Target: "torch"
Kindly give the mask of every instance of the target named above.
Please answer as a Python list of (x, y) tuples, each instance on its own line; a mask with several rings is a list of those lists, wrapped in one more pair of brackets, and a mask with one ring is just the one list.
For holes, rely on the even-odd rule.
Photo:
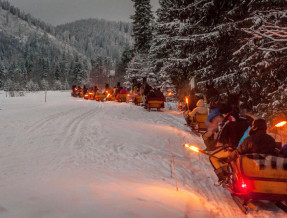
[(279, 123), (274, 126), (274, 127), (279, 128), (285, 126), (287, 123), (287, 121), (283, 121)]
[[(273, 129), (274, 128), (276, 128), (275, 137), (276, 140), (277, 136), (279, 128), (280, 128), (284, 127), (287, 123), (287, 121), (282, 121), (278, 123), (273, 127), (272, 127), (269, 131)], [(281, 141), (282, 139), (282, 134), (280, 135), (281, 137)]]
[(188, 112), (190, 112), (189, 107), (189, 100), (187, 96), (185, 99), (185, 101), (187, 106)]
[(212, 155), (200, 149), (196, 146), (192, 145), (184, 144), (184, 147), (187, 148), (187, 149), (192, 151), (196, 153), (201, 153), (210, 157), (212, 157), (218, 159), (219, 159), (219, 158)]

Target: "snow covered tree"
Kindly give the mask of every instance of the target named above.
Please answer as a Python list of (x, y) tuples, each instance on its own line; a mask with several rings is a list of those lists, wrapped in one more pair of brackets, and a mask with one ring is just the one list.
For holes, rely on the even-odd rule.
[(39, 85), (31, 80), (26, 84), (26, 90), (29, 91), (39, 91), (40, 90)]
[(47, 80), (46, 79), (42, 79), (40, 83), (41, 87), (42, 90), (46, 90), (45, 91), (50, 89), (50, 86)]
[(168, 64), (169, 60), (169, 56), (172, 51), (171, 42), (170, 43), (173, 24), (174, 19), (175, 21), (175, 16), (173, 12), (176, 6), (177, 1), (169, 1), (159, 0), (160, 7), (157, 12), (157, 19), (155, 25), (154, 24), (153, 38), (151, 42), (151, 46), (149, 51), (148, 60), (148, 70), (154, 74), (157, 79), (157, 86), (161, 87), (163, 91), (167, 92), (170, 91), (175, 92), (175, 87), (172, 82), (170, 73), (166, 71), (164, 67)]
[(56, 80), (54, 83), (54, 90), (63, 90), (64, 88), (64, 87), (61, 82), (60, 80)]
[(135, 41), (135, 45), (134, 46), (136, 51), (140, 52), (144, 52), (144, 53), (148, 51), (152, 37), (152, 26), (153, 16), (151, 8), (150, 0), (132, 0), (134, 3), (135, 13), (131, 18), (133, 21), (133, 36)]
[(255, 112), (267, 112), (263, 115), (267, 117), (276, 110), (283, 107), (280, 99), (285, 99), (284, 82), (286, 83), (286, 74), (285, 65), (286, 61), (285, 46), (282, 40), (278, 40), (278, 36), (285, 37), (286, 21), (286, 10), (287, 2), (282, 0), (251, 1), (229, 0), (208, 0), (204, 1), (198, 0), (174, 0), (160, 1), (161, 6), (157, 13), (158, 17), (149, 55), (149, 66), (159, 77), (160, 84), (169, 83), (171, 80), (178, 90), (185, 86), (185, 82), (195, 77), (200, 89), (212, 79), (222, 94), (226, 91), (227, 84), (234, 90), (243, 89), (244, 97), (251, 108)]
[(134, 51), (128, 47), (126, 47), (124, 52), (121, 54), (121, 58), (120, 59), (116, 64), (115, 71), (116, 81), (120, 82), (124, 82), (123, 79), (124, 81), (125, 74), (126, 74), (129, 62), (133, 59), (134, 55)]
[(153, 16), (151, 8), (150, 0), (131, 0), (134, 2), (135, 14), (131, 17), (133, 21), (133, 35), (135, 43), (134, 46), (134, 56), (128, 65), (126, 74), (125, 78), (126, 82), (125, 81), (125, 86), (130, 87), (134, 79), (141, 81), (143, 77), (147, 77), (147, 79), (153, 86), (156, 81), (154, 72), (149, 72), (147, 55), (150, 48), (150, 43), (152, 39), (153, 21)]

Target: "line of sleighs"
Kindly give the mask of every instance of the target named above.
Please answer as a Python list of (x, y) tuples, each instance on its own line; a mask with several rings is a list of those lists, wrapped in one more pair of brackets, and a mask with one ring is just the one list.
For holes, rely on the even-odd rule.
[[(210, 147), (211, 143), (210, 138), (211, 134), (207, 127), (209, 122), (220, 115), (225, 123), (223, 127), (229, 128), (227, 123), (235, 122), (233, 115), (239, 112), (239, 95), (234, 94), (229, 96), (230, 101), (227, 100), (226, 105), (230, 104), (231, 106), (224, 116), (218, 112), (218, 108), (214, 107), (214, 101), (208, 101), (213, 108), (209, 115), (207, 105), (204, 105), (202, 99), (198, 101), (194, 110), (187, 107), (191, 97), (186, 97), (184, 104), (186, 105), (186, 111), (184, 112), (187, 123), (191, 128), (193, 132), (202, 137), (208, 149), (200, 152), (209, 156), (210, 161), (213, 166), (218, 177), (218, 172), (222, 174), (223, 178), (217, 186), (221, 186), (229, 191), (234, 201), (246, 215), (250, 208), (259, 208), (254, 205), (254, 201), (261, 201), (263, 200), (272, 202), (287, 213), (287, 158), (286, 153), (282, 153), (284, 146), (282, 148), (282, 143), (277, 143), (272, 138), (277, 145), (276, 152), (268, 153), (256, 153), (246, 152), (242, 155), (237, 151), (239, 147), (235, 147), (230, 144), (223, 144), (219, 147), (214, 147), (216, 145), (216, 140), (213, 140), (213, 148)], [(245, 136), (253, 130), (256, 117), (243, 132)], [(277, 125), (280, 128), (287, 128), (287, 122), (285, 120)], [(235, 158), (227, 158), (232, 152), (236, 154)], [(217, 162), (218, 167), (215, 167), (214, 162)], [(224, 129), (221, 128), (218, 133)], [(232, 130), (229, 132), (235, 132)]]
[(96, 87), (95, 87), (88, 89), (84, 86), (85, 87), (78, 86), (74, 86), (73, 85), (71, 94), (74, 98), (75, 97), (83, 98), (87, 100), (94, 100), (99, 102), (112, 101), (116, 102), (123, 103), (123, 102), (128, 103), (132, 101), (135, 105), (139, 106), (143, 106), (149, 111), (153, 110), (151, 109), (157, 109), (155, 110), (159, 111), (166, 106), (164, 104), (166, 100), (166, 99), (162, 93), (161, 92), (159, 96), (156, 95), (156, 90), (151, 89), (149, 94), (146, 96), (143, 95), (138, 92), (131, 92), (127, 90), (124, 88), (120, 87), (112, 89), (107, 85), (105, 91), (101, 91)]

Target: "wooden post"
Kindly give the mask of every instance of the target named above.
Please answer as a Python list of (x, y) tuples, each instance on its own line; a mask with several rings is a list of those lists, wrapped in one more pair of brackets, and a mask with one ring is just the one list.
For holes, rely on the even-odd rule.
[(176, 170), (175, 164), (173, 151), (171, 145), (170, 148), (171, 153), (172, 157), (172, 160), (174, 169), (176, 184), (176, 189), (178, 192), (178, 184)]

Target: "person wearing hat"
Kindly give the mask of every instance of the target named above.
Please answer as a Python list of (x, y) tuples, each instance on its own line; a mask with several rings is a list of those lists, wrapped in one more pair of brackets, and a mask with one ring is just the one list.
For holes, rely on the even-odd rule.
[(227, 159), (231, 154), (237, 147), (240, 140), (244, 134), (244, 133), (249, 126), (248, 120), (240, 117), (239, 114), (234, 114), (230, 105), (224, 104), (218, 104), (218, 111), (224, 118), (219, 127), (219, 132), (216, 143), (215, 147), (216, 147), (209, 159), (213, 167), (215, 172), (218, 177), (218, 181), (215, 185), (219, 186), (225, 181), (228, 170), (228, 163), (220, 160)]
[(224, 119), (222, 123), (221, 122), (220, 130), (218, 138), (217, 147), (225, 146), (229, 146), (235, 149), (238, 145), (241, 139), (245, 132), (248, 128), (250, 124), (250, 120), (242, 117), (241, 118), (239, 114), (234, 114), (234, 113), (231, 106), (226, 104), (221, 104), (219, 105), (218, 106), (219, 112), (223, 115)]
[(249, 132), (249, 135), (243, 142), (239, 147), (239, 148), (229, 153), (229, 155), (225, 155), (229, 152), (224, 153), (220, 156), (217, 155), (218, 159), (212, 162), (215, 167), (215, 171), (219, 179), (219, 181), (214, 185), (221, 185), (224, 181), (228, 173), (227, 172), (225, 166), (230, 162), (236, 159), (241, 155), (248, 154), (264, 154), (271, 155), (275, 154), (276, 144), (275, 139), (271, 136), (267, 134), (267, 125), (265, 120), (261, 119), (258, 119), (253, 121), (252, 125)]
[(206, 121), (207, 131), (207, 132), (202, 135), (202, 137), (206, 146), (206, 151), (214, 151), (216, 148), (217, 139), (219, 130), (219, 124), (223, 121), (223, 117), (219, 111), (218, 108), (213, 108), (215, 109), (212, 109), (210, 114), (208, 116)]
[(271, 155), (275, 154), (276, 144), (275, 139), (271, 136), (267, 134), (267, 124), (265, 120), (263, 119), (258, 119), (253, 121), (252, 126), (249, 132), (249, 136), (245, 139), (239, 147), (238, 149), (231, 153), (230, 158), (229, 156), (228, 161), (235, 159), (240, 155), (255, 153), (260, 154), (267, 154)]

